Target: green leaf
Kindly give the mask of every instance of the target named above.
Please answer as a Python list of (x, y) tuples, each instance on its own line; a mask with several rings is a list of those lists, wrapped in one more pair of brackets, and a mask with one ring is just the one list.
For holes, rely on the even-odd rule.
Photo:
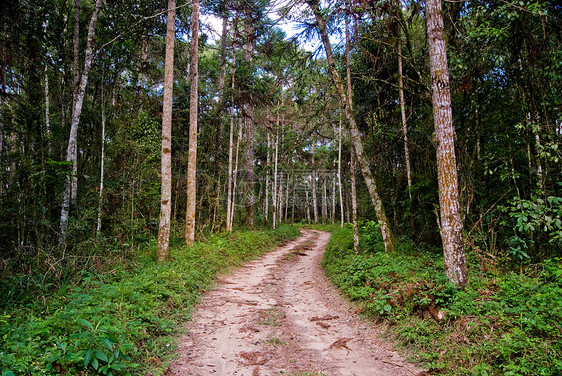
[(100, 338), (100, 342), (110, 351), (113, 351), (113, 346), (111, 340), (108, 338), (102, 337), (104, 338)]
[(92, 353), (91, 349), (88, 349), (85, 354), (84, 357), (84, 366), (87, 367), (92, 359)]
[(95, 370), (98, 370), (99, 366), (99, 362), (98, 362), (97, 358), (93, 357), (91, 362), (92, 366)]
[(78, 318), (80, 319), (75, 320), (80, 324), (87, 327), (88, 328), (93, 331), (94, 329), (94, 328), (91, 323), (90, 323), (86, 320)]
[(105, 362), (106, 363), (108, 362), (108, 358), (106, 354), (102, 350), (98, 349), (96, 349), (95, 354), (97, 359), (98, 359)]

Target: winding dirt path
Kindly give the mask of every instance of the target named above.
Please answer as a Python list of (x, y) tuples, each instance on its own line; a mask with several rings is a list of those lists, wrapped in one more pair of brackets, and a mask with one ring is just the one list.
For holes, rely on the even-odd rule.
[(330, 237), (329, 233), (305, 230), (301, 237), (247, 264), (234, 274), (222, 277), (217, 287), (205, 296), (197, 308), (188, 326), (188, 333), (181, 341), (178, 360), (170, 367), (168, 375), (195, 375), (199, 376), (218, 375), (258, 376), (286, 374), (291, 375), (301, 375), (306, 372), (332, 376), (414, 376), (420, 371), (416, 366), (404, 362), (398, 354), (390, 350), (391, 345), (380, 339), (376, 328), (358, 318), (333, 288), (320, 267), (320, 260)]

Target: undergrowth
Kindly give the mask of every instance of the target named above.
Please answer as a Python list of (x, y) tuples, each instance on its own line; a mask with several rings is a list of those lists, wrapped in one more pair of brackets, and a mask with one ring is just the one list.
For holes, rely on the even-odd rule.
[(207, 289), (218, 272), (223, 272), (261, 254), (285, 241), (296, 237), (300, 233), (293, 227), (284, 225), (273, 231), (234, 232), (214, 235), (190, 248), (179, 244), (170, 248), (170, 262), (158, 263), (155, 258), (156, 244), (152, 243), (137, 252), (134, 270), (120, 265), (103, 273), (83, 272), (79, 278), (64, 286), (50, 296), (31, 302), (26, 301), (10, 308), (6, 307), (0, 313), (0, 370), (2, 376), (71, 374), (132, 375), (163, 374), (173, 353), (174, 341), (184, 321), (190, 317), (191, 310), (201, 293)]
[(527, 267), (523, 273), (512, 271), (500, 265), (479, 264), (476, 255), (469, 253), (470, 265), (469, 271), (470, 285), (463, 290), (458, 289), (446, 279), (441, 254), (429, 248), (417, 247), (407, 240), (397, 241), (395, 253), (385, 253), (379, 233), (373, 225), (368, 223), (362, 229), (360, 254), (353, 253), (352, 229), (347, 227), (333, 231), (323, 262), (330, 279), (351, 298), (361, 304), (363, 313), (379, 321), (388, 323), (391, 331), (401, 345), (411, 350), (433, 375), (502, 375), (506, 376), (529, 375), (562, 375), (562, 263), (560, 259), (548, 260), (542, 264)]

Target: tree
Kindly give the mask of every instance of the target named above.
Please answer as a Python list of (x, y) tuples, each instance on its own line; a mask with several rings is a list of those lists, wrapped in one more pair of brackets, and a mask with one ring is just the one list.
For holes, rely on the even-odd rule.
[(443, 246), (445, 270), (448, 278), (459, 287), (465, 286), (468, 281), (466, 260), (462, 240), (463, 225), (459, 213), (460, 207), (459, 202), (458, 183), (454, 145), (454, 132), (452, 120), (452, 110), (449, 85), (449, 78), (446, 47), (443, 35), (443, 24), (441, 0), (426, 0), (426, 11), (432, 91), (433, 112), (436, 140), (440, 214), (440, 227)]
[(384, 209), (383, 203), (378, 191), (377, 185), (365, 155), (361, 138), (355, 119), (352, 108), (352, 100), (350, 96), (346, 94), (341, 78), (336, 68), (334, 60), (330, 41), (328, 36), (326, 24), (318, 0), (306, 0), (315, 17), (317, 26), (325, 49), (327, 62), (330, 70), (340, 104), (346, 116), (350, 129), (351, 141), (373, 204), (383, 239), (386, 252), (394, 252), (394, 243), (391, 228)]
[[(187, 180), (187, 200), (185, 241), (188, 246), (193, 245), (195, 234), (196, 189), (197, 142), (198, 124), (198, 59), (199, 37), (199, 0), (194, 0), (192, 4), (192, 34), (190, 60), (190, 117), (189, 140), (189, 154)], [(222, 86), (225, 86), (223, 81)]]
[[(78, 132), (83, 103), (90, 72), (92, 66), (95, 29), (103, 0), (96, 0), (88, 29), (87, 41), (85, 53), (84, 67), (80, 79), (80, 83), (73, 97), (71, 124), (70, 132), (66, 157), (67, 162), (72, 163), (72, 170), (71, 174), (66, 180), (63, 194), (60, 221), (60, 232), (59, 245), (63, 244), (66, 238), (69, 211), (72, 198), (76, 196), (77, 186), (77, 172), (78, 150), (77, 144)], [(77, 77), (76, 68), (74, 77)], [(79, 6), (79, 0), (76, 5)]]
[(171, 210), (172, 161), (171, 151), (173, 90), (174, 43), (175, 37), (175, 30), (176, 0), (168, 0), (167, 24), (166, 41), (164, 87), (163, 112), (162, 121), (161, 169), (161, 201), (157, 256), (159, 261), (167, 260), (168, 255), (170, 228)]

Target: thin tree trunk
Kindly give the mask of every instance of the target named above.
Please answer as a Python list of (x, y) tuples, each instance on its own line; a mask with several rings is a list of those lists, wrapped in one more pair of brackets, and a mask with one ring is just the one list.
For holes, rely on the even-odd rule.
[(399, 35), (397, 40), (398, 48), (398, 56), (399, 78), (399, 95), (401, 111), (402, 128), (404, 139), (404, 150), (407, 176), (408, 192), (410, 200), (412, 199), (412, 195), (411, 191), (412, 183), (410, 157), (408, 141), (407, 128), (404, 94), (403, 76), (402, 57), (402, 46), (401, 35)]
[(282, 222), (283, 216), (283, 199), (284, 195), (283, 188), (283, 183), (282, 179), (283, 175), (283, 172), (280, 173), (281, 176), (279, 180), (279, 184), (278, 201), (278, 222), (279, 226)]
[(59, 245), (62, 245), (66, 239), (66, 235), (69, 211), (72, 198), (76, 198), (77, 184), (77, 141), (78, 129), (83, 102), (93, 59), (93, 48), (95, 32), (95, 28), (103, 0), (96, 0), (93, 12), (89, 23), (85, 55), (84, 68), (80, 79), (80, 83), (73, 107), (71, 125), (69, 139), (66, 156), (66, 161), (72, 164), (72, 171), (71, 176), (66, 178), (62, 199), (60, 223), (60, 232)]
[[(0, 98), (0, 168), (3, 168), (2, 164), (3, 158), (2, 158), (4, 142), (4, 115), (3, 117), (6, 92), (6, 64), (5, 43), (4, 38), (2, 38), (0, 62), (0, 83), (1, 87)], [(0, 181), (0, 192), (2, 192), (4, 187), (3, 181)]]
[[(336, 209), (336, 184), (337, 186), (336, 179), (336, 175), (332, 173), (332, 202), (331, 219), (331, 223), (335, 225)], [(335, 131), (335, 127), (334, 126), (334, 131)], [(335, 136), (335, 132), (334, 133), (334, 138)], [(335, 160), (334, 163), (335, 165)]]
[[(49, 85), (48, 70), (48, 64), (45, 64), (44, 78), (45, 82), (45, 126), (46, 134), (49, 138), (51, 132), (50, 119), (50, 95), (49, 97), (50, 91)], [(50, 139), (49, 141), (49, 146), (50, 144)], [(0, 153), (1, 151), (1, 146), (0, 148)], [(50, 146), (48, 149), (50, 150)]]
[(231, 216), (230, 220), (231, 230), (232, 231), (234, 217), (235, 209), (236, 196), (237, 186), (237, 181), (239, 162), (239, 157), (240, 141), (242, 137), (243, 123), (242, 118), (239, 118), (239, 128), (237, 141), (236, 145), (235, 166), (234, 172), (233, 191), (234, 191), (233, 195), (233, 199), (230, 216)]
[(294, 223), (295, 217), (296, 196), (296, 180), (294, 176), (293, 176), (292, 195), (292, 202), (291, 219), (291, 223)]
[(341, 228), (345, 227), (344, 226), (344, 207), (342, 187), (341, 174), (341, 165), (342, 143), (342, 126), (341, 115), (340, 117), (339, 128), (338, 133), (339, 131), (338, 150), (338, 171), (337, 176), (339, 191), (340, 206), (341, 224)]
[(286, 223), (288, 219), (289, 203), (289, 195), (290, 191), (289, 187), (290, 179), (290, 175), (288, 172), (287, 175), (286, 180), (287, 180), (286, 185), (285, 207), (284, 216), (284, 220)]
[(277, 221), (277, 201), (278, 179), (278, 152), (279, 124), (280, 117), (278, 113), (277, 118), (277, 129), (275, 145), (274, 171), (274, 176), (273, 199), (273, 229), (277, 228), (276, 227)]
[(356, 176), (355, 169), (355, 154), (352, 146), (351, 151), (351, 156), (350, 160), (351, 168), (351, 190), (352, 212), (353, 236), (354, 253), (359, 254), (359, 230), (358, 226), (357, 203)]
[(311, 175), (312, 183), (312, 203), (313, 207), (314, 223), (318, 225), (318, 209), (317, 202), (316, 181), (316, 177), (315, 154), (315, 149), (314, 145), (315, 141), (313, 138), (311, 146), (312, 162), (312, 171)]
[(199, 36), (199, 11), (200, 5), (199, 0), (192, 1), (192, 30), (190, 72), (190, 116), (189, 139), (189, 148), (187, 178), (187, 198), (186, 221), (185, 240), (187, 246), (192, 246), (195, 239), (195, 222), (196, 200), (196, 184), (197, 178), (196, 174), (197, 156), (198, 113), (198, 58)]
[[(230, 119), (229, 144), (229, 149), (228, 172), (227, 199), (226, 222), (226, 231), (228, 232), (232, 231), (231, 214), (230, 216), (232, 205), (232, 171), (233, 165), (232, 161), (233, 157), (233, 144), (234, 122), (234, 109), (232, 106), (231, 110)], [(234, 73), (232, 79), (234, 82)]]
[[(246, 104), (246, 122), (245, 126), (246, 144), (246, 169), (247, 189), (245, 206), (246, 204), (247, 223), (250, 229), (253, 229), (254, 225), (254, 205), (255, 201), (254, 192), (254, 163), (253, 140), (254, 112), (254, 108), (252, 103), (249, 100)], [(247, 20), (245, 27), (246, 38), (245, 51), (245, 58), (247, 62), (251, 64), (253, 60), (252, 54), (254, 41), (252, 24)]]
[(269, 204), (269, 182), (270, 184), (269, 177), (270, 173), (269, 172), (269, 168), (271, 160), (270, 155), (271, 144), (270, 135), (268, 131), (267, 136), (267, 147), (266, 168), (266, 175), (265, 190), (265, 194), (264, 215), (266, 224), (268, 222)]
[(306, 213), (307, 223), (310, 224), (311, 224), (311, 220), (310, 209), (309, 201), (308, 186), (305, 186), (306, 205)]
[(159, 261), (167, 260), (168, 256), (170, 227), (171, 205), (172, 167), (171, 153), (172, 139), (171, 141), (173, 86), (173, 76), (174, 54), (176, 0), (168, 0), (167, 25), (165, 59), (164, 92), (163, 104), (161, 160), (161, 206), (160, 211), (157, 256)]
[(326, 175), (324, 172), (322, 175), (322, 223), (325, 224), (327, 223), (328, 212), (327, 197), (327, 190)]
[(99, 200), (97, 218), (96, 236), (99, 241), (101, 233), (101, 216), (103, 199), (104, 181), (104, 172), (105, 150), (105, 129), (106, 121), (104, 108), (103, 95), (103, 88), (102, 86), (101, 103), (101, 123), (102, 129), (101, 144), (100, 173), (99, 196)]
[[(356, 124), (352, 108), (352, 102), (351, 95), (347, 94), (345, 90), (338, 72), (335, 66), (331, 45), (326, 28), (326, 24), (319, 6), (319, 2), (312, 0), (306, 0), (306, 2), (314, 13), (325, 50), (327, 60), (335, 87), (337, 95), (340, 101), (340, 105), (344, 111), (350, 128), (351, 139), (358, 162), (372, 201), (380, 228), (386, 251), (390, 252), (394, 251), (394, 246), (392, 232), (387, 218), (385, 212), (381, 197), (379, 195), (377, 185), (364, 152), (360, 134)], [(348, 50), (345, 54), (349, 55)]]
[(72, 109), (73, 113), (79, 91), (80, 78), (79, 65), (79, 46), (80, 14), (80, 10), (81, 4), (80, 0), (74, 0), (74, 19), (73, 42), (73, 92), (73, 100)]
[(230, 120), (229, 143), (229, 157), (228, 178), (228, 182), (226, 226), (226, 231), (231, 232), (232, 230), (232, 217), (231, 213), (233, 210), (234, 200), (233, 202), (232, 168), (233, 148), (234, 126), (235, 113), (234, 102), (235, 77), (236, 69), (236, 54), (235, 47), (237, 36), (237, 22), (238, 18), (236, 18), (233, 25), (233, 38), (232, 42), (233, 62), (231, 85), (231, 99)]
[[(219, 113), (222, 113), (223, 108), (225, 100), (224, 99), (225, 77), (226, 69), (226, 46), (228, 26), (228, 17), (226, 14), (223, 18), (223, 21), (220, 46), (220, 60), (219, 83), (218, 87), (219, 91), (219, 94), (217, 106)], [(222, 137), (223, 129), (223, 117), (218, 115), (216, 117), (218, 121), (217, 138), (218, 147), (221, 147), (222, 143), (220, 142)]]
[[(76, 106), (80, 92), (80, 82), (79, 59), (79, 43), (80, 21), (80, 14), (81, 0), (75, 0), (74, 26), (73, 55), (73, 93), (72, 116), (73, 119), (76, 111)], [(77, 157), (72, 162), (71, 186), (70, 193), (70, 203), (75, 203), (77, 196), (78, 177), (77, 174)]]
[(463, 225), (459, 213), (459, 203), (458, 184), (454, 143), (454, 131), (452, 121), (452, 116), (446, 48), (443, 32), (443, 24), (441, 0), (426, 0), (426, 11), (432, 90), (433, 111), (437, 146), (437, 159), (441, 230), (443, 246), (445, 270), (449, 279), (458, 286), (465, 286), (468, 281), (466, 260), (462, 240)]

